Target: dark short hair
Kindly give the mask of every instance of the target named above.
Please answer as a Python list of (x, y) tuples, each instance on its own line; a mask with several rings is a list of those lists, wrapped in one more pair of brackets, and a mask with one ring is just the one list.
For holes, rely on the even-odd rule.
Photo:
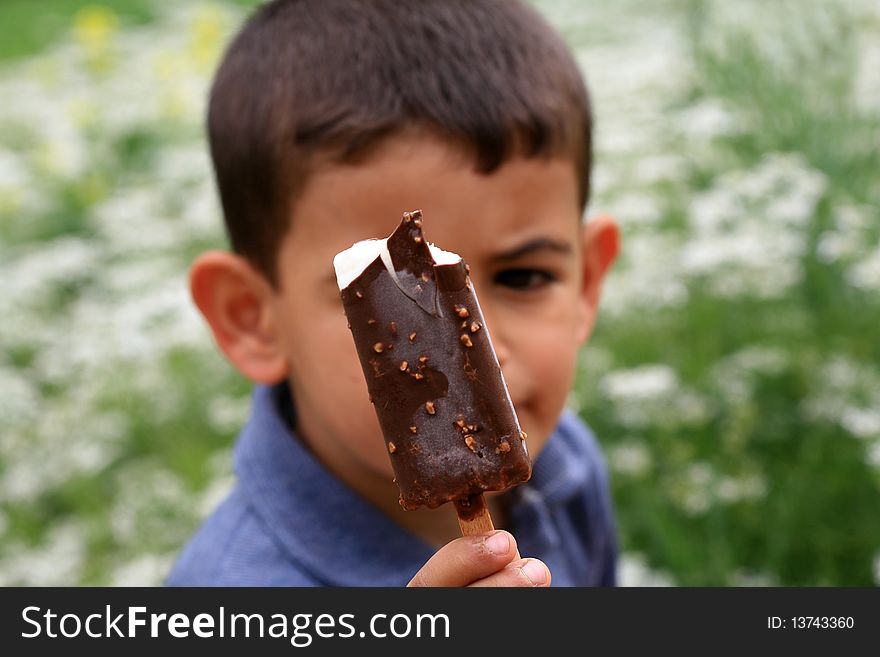
[(229, 45), (212, 85), (207, 120), (212, 160), (232, 249), (246, 257), (275, 284), (277, 248), (288, 228), (295, 201), (307, 177), (315, 154), (327, 155), (336, 161), (352, 161), (367, 154), (375, 144), (405, 128), (424, 128), (460, 144), (474, 155), (476, 170), (489, 174), (514, 154), (529, 157), (563, 155), (572, 157), (579, 178), (582, 210), (588, 200), (591, 159), (591, 110), (586, 88), (575, 60), (559, 34), (529, 5), (515, 0), (274, 0), (258, 8)]

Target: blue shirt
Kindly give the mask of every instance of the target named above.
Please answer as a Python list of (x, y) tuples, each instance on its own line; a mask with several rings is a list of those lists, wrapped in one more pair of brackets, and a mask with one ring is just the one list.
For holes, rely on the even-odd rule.
[[(188, 542), (166, 581), (170, 586), (404, 586), (435, 551), (430, 545), (395, 523), (328, 471), (310, 454), (291, 429), (293, 409), (285, 387), (256, 387), (252, 415), (239, 436), (235, 451), (237, 482), (233, 490)], [(594, 436), (573, 412), (567, 409), (533, 466), (532, 480), (513, 489), (508, 528), (516, 537), (521, 555), (541, 558), (551, 570), (553, 586), (615, 585), (616, 537), (605, 463)]]

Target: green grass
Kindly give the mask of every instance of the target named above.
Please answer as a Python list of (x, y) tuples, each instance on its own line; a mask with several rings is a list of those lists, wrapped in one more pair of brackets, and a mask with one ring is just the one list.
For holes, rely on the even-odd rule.
[[(89, 7), (102, 7), (113, 11), (119, 18), (122, 26), (133, 26), (146, 24), (154, 21), (162, 7), (161, 0), (3, 0), (0, 4), (0, 60), (9, 60), (26, 57), (37, 53), (67, 36), (74, 18), (79, 11)], [(226, 0), (228, 4), (249, 10), (261, 4), (262, 0)]]
[(0, 4), (0, 59), (9, 59), (25, 57), (36, 53), (67, 35), (74, 16), (85, 7), (95, 6), (106, 7), (118, 15), (124, 24), (129, 25), (143, 24), (153, 19), (156, 14), (156, 3), (152, 0), (3, 0)]

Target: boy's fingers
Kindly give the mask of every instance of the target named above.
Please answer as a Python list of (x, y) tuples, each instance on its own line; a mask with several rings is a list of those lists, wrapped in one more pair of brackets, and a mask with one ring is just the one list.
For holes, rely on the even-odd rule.
[(472, 587), (546, 587), (550, 585), (551, 579), (551, 573), (545, 564), (539, 560), (530, 558), (514, 561), (501, 570), (481, 580), (476, 581), (469, 585)]
[(518, 556), (515, 538), (507, 531), (497, 531), (489, 534), (463, 537), (452, 541), (444, 546), (417, 572), (408, 585), (412, 587), (453, 587), (466, 586), (499, 571)]

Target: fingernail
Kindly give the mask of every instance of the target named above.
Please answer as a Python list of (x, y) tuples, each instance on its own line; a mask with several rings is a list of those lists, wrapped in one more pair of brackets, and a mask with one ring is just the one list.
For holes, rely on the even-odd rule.
[(535, 560), (528, 560), (522, 567), (521, 569), (524, 575), (536, 586), (541, 586), (546, 584), (548, 579), (548, 572), (545, 565), (539, 561)]
[(505, 532), (501, 531), (492, 535), (485, 540), (485, 547), (492, 553), (498, 555), (505, 555), (509, 552), (510, 546), (509, 536)]

